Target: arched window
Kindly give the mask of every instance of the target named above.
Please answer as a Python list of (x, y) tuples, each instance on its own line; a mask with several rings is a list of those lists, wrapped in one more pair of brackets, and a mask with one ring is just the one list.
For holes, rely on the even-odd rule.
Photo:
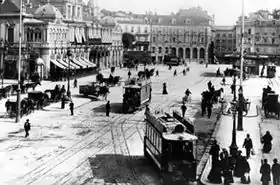
[(203, 48), (201, 48), (199, 53), (200, 59), (204, 59), (205, 57), (205, 49)]
[(198, 57), (198, 52), (197, 48), (193, 48), (193, 59), (197, 59)]

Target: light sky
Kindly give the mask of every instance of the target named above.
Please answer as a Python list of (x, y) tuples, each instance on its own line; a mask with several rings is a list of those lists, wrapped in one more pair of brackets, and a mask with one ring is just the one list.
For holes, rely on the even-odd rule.
[[(231, 25), (235, 24), (239, 15), (241, 15), (242, 7), (242, 0), (94, 0), (99, 5), (101, 9), (114, 10), (114, 11), (118, 10), (131, 11), (134, 13), (144, 13), (147, 11), (157, 12), (159, 14), (170, 14), (171, 12), (175, 12), (179, 9), (189, 8), (195, 6), (201, 6), (205, 10), (211, 15), (215, 14), (215, 25)], [(245, 0), (245, 15), (258, 10), (262, 9), (267, 10), (280, 9), (280, 0)]]

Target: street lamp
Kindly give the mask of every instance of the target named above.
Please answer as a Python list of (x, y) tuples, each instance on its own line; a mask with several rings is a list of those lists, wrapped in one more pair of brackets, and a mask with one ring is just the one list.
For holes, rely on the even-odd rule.
[(236, 143), (236, 103), (237, 105), (236, 101), (232, 101), (231, 103), (231, 107), (233, 118), (233, 122), (232, 137), (232, 141), (230, 147), (230, 152), (231, 156), (236, 156), (238, 148), (237, 144)]
[[(22, 10), (24, 5), (23, 2), (23, 0), (20, 0), (20, 12), (19, 29), (19, 52), (18, 69), (18, 81), (17, 98), (17, 105), (16, 118), (16, 122), (19, 122), (20, 120), (21, 105), (20, 101), (21, 85), (21, 64), (22, 46), (22, 12), (23, 14)], [(31, 3), (27, 0), (26, 6), (31, 6)]]
[(70, 60), (72, 56), (72, 52), (71, 49), (68, 49), (67, 52), (68, 60), (68, 64), (67, 79), (68, 82), (67, 87), (67, 95), (70, 99), (71, 98), (70, 83)]
[(240, 69), (240, 89), (238, 96), (239, 105), (238, 114), (238, 123), (239, 129), (237, 130), (242, 131), (243, 129), (243, 96), (243, 90), (242, 86), (243, 76), (243, 72), (244, 54), (244, 0), (242, 0), (242, 22), (241, 39), (241, 52)]

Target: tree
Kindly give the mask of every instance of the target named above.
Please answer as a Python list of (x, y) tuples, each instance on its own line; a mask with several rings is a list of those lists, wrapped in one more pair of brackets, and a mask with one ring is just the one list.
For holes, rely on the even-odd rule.
[(122, 42), (125, 49), (129, 49), (133, 47), (133, 43), (135, 40), (135, 36), (133, 34), (129, 33), (123, 33), (122, 38)]

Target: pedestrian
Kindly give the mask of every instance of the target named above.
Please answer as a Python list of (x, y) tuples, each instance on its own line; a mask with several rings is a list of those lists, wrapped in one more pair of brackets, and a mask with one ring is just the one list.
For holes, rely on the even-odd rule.
[(69, 105), (70, 111), (72, 116), (73, 114), (74, 116), (74, 104), (72, 100)]
[(231, 93), (234, 94), (235, 94), (236, 88), (235, 84), (232, 84), (231, 87)]
[(25, 135), (25, 137), (28, 137), (29, 136), (29, 132), (31, 128), (30, 124), (29, 119), (27, 119), (24, 125)]
[(261, 141), (263, 145), (263, 153), (269, 153), (271, 151), (272, 147), (272, 142), (270, 142), (274, 139), (273, 138), (268, 130), (265, 135), (261, 138)]
[(166, 83), (164, 81), (163, 86), (163, 90), (162, 94), (164, 95), (168, 94), (167, 89)]
[(272, 166), (272, 170), (271, 168), (273, 179), (273, 185), (280, 185), (280, 164), (279, 164), (277, 159), (276, 158), (273, 160), (274, 164)]
[(182, 72), (184, 76), (186, 75), (186, 71), (187, 70), (183, 69), (183, 72)]
[(6, 110), (7, 114), (10, 108), (10, 100), (8, 99), (5, 104)]
[(109, 116), (110, 111), (111, 107), (110, 105), (110, 101), (107, 101), (105, 108), (106, 110), (106, 116)]
[(253, 145), (252, 140), (250, 137), (250, 134), (247, 134), (247, 136), (244, 140), (243, 144), (243, 148), (247, 149), (246, 150), (246, 155), (247, 159), (250, 158), (250, 154), (252, 149), (253, 149)]
[(177, 70), (175, 68), (174, 73), (174, 77), (177, 76)]
[(160, 71), (156, 70), (156, 76), (159, 76), (159, 72)]
[(65, 97), (66, 96), (62, 95), (61, 104), (61, 109), (64, 109), (65, 107), (65, 103), (66, 99), (65, 101)]
[(268, 163), (267, 159), (264, 159), (261, 166), (260, 170), (261, 176), (262, 185), (269, 185), (269, 183), (271, 180), (271, 175), (270, 177), (271, 169), (271, 168), (269, 164)]
[(248, 162), (246, 157), (244, 156), (241, 157), (240, 166), (241, 182), (241, 183), (248, 184), (252, 181), (251, 180), (249, 174), (250, 170), (250, 166)]
[(183, 103), (182, 107), (181, 105), (182, 115), (183, 119), (185, 117), (185, 113), (187, 109), (187, 108), (184, 102)]
[(128, 73), (128, 77), (130, 80), (131, 73), (130, 69)]
[(77, 88), (77, 79), (75, 77), (74, 81), (73, 86), (74, 84), (74, 88)]
[(212, 103), (208, 103), (207, 106), (207, 111), (209, 120), (211, 118), (212, 110), (212, 105), (213, 107)]
[(226, 85), (226, 81), (225, 76), (223, 76), (222, 83), (223, 87), (224, 86)]
[(210, 172), (207, 178), (212, 183), (222, 183), (221, 165), (221, 161), (219, 160), (219, 156), (220, 146), (218, 145), (216, 140), (214, 140), (212, 145), (209, 151), (209, 153), (211, 156), (212, 164)]
[(207, 83), (209, 91), (211, 90), (212, 84), (211, 80)]

